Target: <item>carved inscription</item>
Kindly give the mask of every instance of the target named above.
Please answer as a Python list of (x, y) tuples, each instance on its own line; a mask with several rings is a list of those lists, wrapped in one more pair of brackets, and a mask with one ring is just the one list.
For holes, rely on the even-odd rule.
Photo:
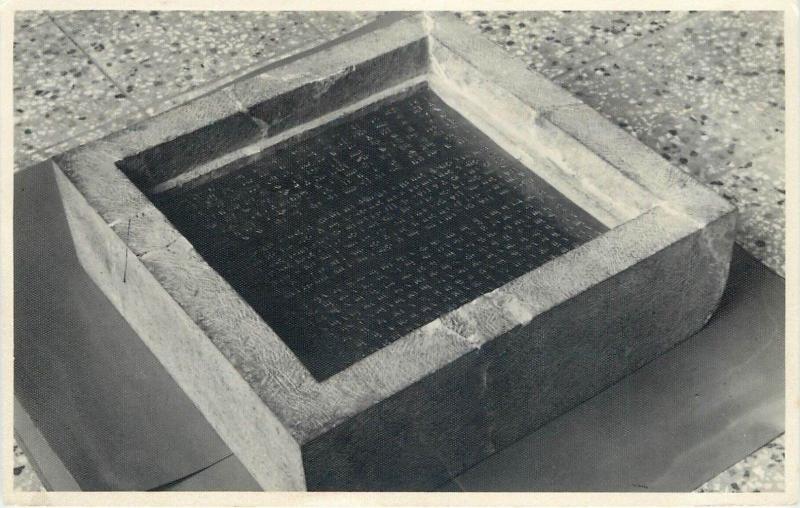
[(197, 250), (242, 296), (284, 340), (318, 380), (322, 380), (441, 315), (529, 271), (599, 235), (606, 228), (510, 156), (426, 88), (367, 113), (354, 115), (301, 140), (288, 140), (254, 164), (190, 190), (161, 199), (157, 204)]

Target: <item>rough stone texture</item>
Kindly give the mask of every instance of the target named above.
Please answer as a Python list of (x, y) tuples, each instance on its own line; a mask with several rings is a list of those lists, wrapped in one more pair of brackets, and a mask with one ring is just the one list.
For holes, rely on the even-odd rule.
[[(52, 164), (46, 162), (14, 175), (14, 275), (15, 279), (14, 362), (15, 429), (26, 449), (34, 451), (35, 467), (44, 470), (48, 489), (96, 491), (149, 489), (191, 473), (230, 454), (230, 450), (214, 431), (125, 319), (79, 264)], [(167, 445), (172, 453), (162, 453)], [(70, 471), (65, 475), (57, 466)]]
[[(734, 216), (729, 214), (699, 233), (690, 234), (669, 247), (538, 316), (526, 324), (500, 327), (490, 333), (502, 332), (451, 364), (304, 445), (304, 461), (309, 489), (337, 490), (343, 483), (356, 490), (432, 489), (472, 464), (503, 447), (598, 392), (700, 328), (713, 311), (722, 292), (717, 282), (727, 276)], [(427, 471), (424, 477), (408, 475), (411, 468)], [(354, 461), (352, 457), (366, 454), (372, 459), (368, 462)], [(473, 322), (485, 326), (483, 316)]]
[(183, 172), (188, 168), (207, 161), (225, 152), (246, 144), (256, 138), (262, 131), (261, 126), (245, 113), (236, 113), (217, 122), (212, 123), (194, 131), (119, 161), (118, 165), (134, 183), (142, 189), (147, 189)]
[[(79, 262), (96, 285), (102, 290), (204, 415), (219, 434), (253, 474), (261, 487), (270, 490), (299, 490), (305, 486), (298, 445), (270, 410), (260, 403), (242, 379), (197, 326), (155, 280), (138, 258), (126, 252), (126, 245), (109, 228), (58, 168), (53, 166)], [(214, 394), (226, 394), (220, 398)]]
[[(160, 247), (145, 232), (150, 223), (169, 232), (169, 223), (114, 164), (120, 160), (192, 132), (235, 113), (195, 110), (197, 123), (186, 126), (176, 119), (193, 111), (192, 104), (174, 110), (172, 119), (153, 130), (148, 123), (57, 158), (67, 176), (118, 235), (137, 219), (133, 278), (122, 287), (119, 257), (108, 253), (123, 246), (115, 235), (101, 234), (100, 217), (78, 214), (74, 228), (88, 219), (98, 226), (84, 237), (82, 256), (116, 306), (148, 334), (155, 322), (167, 329), (179, 325), (189, 330), (205, 358), (186, 344), (184, 350), (167, 340), (148, 343), (220, 433), (263, 487), (366, 488), (409, 488), (421, 488), (457, 472), (594, 393), (702, 326), (715, 306), (726, 280), (735, 216), (732, 207), (670, 166), (643, 167), (652, 152), (600, 121), (598, 115), (537, 76), (538, 96), (522, 85), (531, 76), (524, 65), (516, 65), (485, 40), (474, 42), (445, 15), (417, 16), (290, 64), (266, 78), (254, 78), (206, 98), (232, 100), (237, 111), (281, 97), (356, 100), (373, 91), (363, 80), (379, 74), (380, 65), (398, 65), (397, 54), (414, 63), (412, 77), (428, 69), (450, 104), (512, 155), (544, 161), (541, 176), (562, 193), (571, 192), (584, 202), (612, 212), (610, 231), (413, 332), (319, 383), (282, 341), (185, 239), (173, 236)], [(242, 423), (253, 416), (280, 421), (272, 442), (290, 452), (289, 464), (266, 464), (277, 459), (255, 435), (272, 428)], [(511, 123), (498, 122), (491, 111), (477, 124), (474, 102), (502, 105), (505, 97), (519, 110)], [(226, 382), (214, 379), (214, 372), (197, 373), (197, 362), (222, 361)], [(298, 479), (294, 444), (302, 449), (307, 484)], [(522, 144), (510, 126), (524, 126), (533, 136), (532, 144)], [(428, 53), (443, 45), (451, 52), (444, 68), (440, 56)], [(405, 75), (371, 85), (384, 87), (410, 77)], [(379, 64), (363, 76), (360, 64), (373, 61)], [(266, 115), (258, 119), (280, 123), (280, 119)], [(163, 130), (174, 120), (176, 131)]]
[[(765, 90), (760, 85), (751, 87), (751, 82), (770, 85), (764, 98), (774, 99), (774, 85), (783, 81), (769, 78), (782, 69), (782, 57), (775, 60), (772, 48), (782, 46), (781, 23), (773, 24), (777, 37), (774, 42), (758, 36), (764, 26), (764, 13), (709, 12), (699, 15), (690, 13), (688, 23), (681, 23), (680, 13), (578, 12), (541, 12), (491, 13), (469, 19), (479, 20), (481, 27), (513, 55), (527, 63), (536, 62), (536, 69), (550, 76), (562, 73), (575, 63), (593, 68), (591, 55), (597, 54), (596, 49), (621, 54), (631, 50), (627, 46), (632, 43), (644, 48), (663, 33), (669, 33), (670, 42), (656, 49), (660, 57), (645, 60), (653, 70), (638, 65), (639, 74), (628, 74), (626, 80), (640, 83), (641, 95), (600, 111), (629, 131), (642, 134), (629, 123), (664, 99), (652, 94), (664, 87), (659, 81), (642, 79), (645, 71), (660, 79), (672, 71), (694, 62), (675, 58), (669, 54), (686, 44), (680, 38), (695, 38), (694, 47), (716, 55), (717, 60), (700, 59), (700, 75), (705, 79), (698, 84), (708, 84), (720, 79), (725, 79), (725, 93), (729, 95), (738, 90)], [(735, 202), (742, 210), (740, 240), (770, 266), (783, 274), (783, 236), (774, 224), (784, 218), (780, 194), (785, 188), (782, 181), (783, 168), (756, 158), (751, 168), (741, 168), (728, 178), (714, 178), (726, 183), (718, 188), (721, 195), (735, 197)], [(716, 135), (693, 135), (691, 129), (683, 133), (681, 127), (691, 125), (692, 109), (676, 118), (668, 116), (648, 117), (647, 128), (669, 123), (655, 140), (654, 150), (681, 148), (681, 155), (668, 151), (677, 166), (679, 158), (708, 160), (706, 155), (719, 139)], [(21, 146), (15, 147), (15, 169), (103, 136), (131, 123), (117, 120), (96, 127), (90, 118), (68, 132), (80, 131), (79, 136), (51, 146), (55, 140), (45, 134), (41, 139), (49, 148), (20, 157)], [(17, 29), (26, 31), (49, 20), (70, 17), (69, 11), (28, 11), (17, 13)], [(15, 75), (15, 86), (24, 85), (31, 93), (50, 78), (40, 72)], [(54, 109), (71, 108), (70, 103), (82, 102), (81, 98), (61, 97), (57, 105), (38, 95), (42, 104), (36, 110), (53, 115)], [(682, 74), (668, 86), (673, 95), (681, 98), (695, 82)], [(590, 100), (593, 94), (605, 94), (603, 87), (615, 89), (618, 85), (598, 70), (594, 78), (601, 82), (583, 100)], [(104, 86), (91, 80), (92, 72), (84, 72), (72, 80), (79, 89)], [(195, 20), (182, 16), (175, 19), (170, 29), (192, 33)], [(725, 121), (705, 122), (717, 132), (724, 132), (732, 117)], [(154, 74), (160, 66), (168, 76), (170, 63), (149, 59)], [(113, 55), (120, 54), (124, 46), (124, 40), (98, 39), (108, 48), (117, 43), (123, 44)], [(690, 93), (685, 104), (695, 105), (695, 101), (705, 102), (706, 95)], [(158, 51), (159, 47), (141, 48), (140, 60)], [(21, 123), (17, 128), (37, 130), (38, 120), (34, 123)], [(330, 30), (339, 30), (345, 22), (333, 20), (329, 25)], [(615, 73), (613, 62), (601, 62), (607, 73)], [(112, 22), (102, 27), (108, 35), (117, 29)], [(35, 51), (34, 46), (21, 44), (18, 52)], [(86, 39), (77, 42), (85, 50), (92, 41)], [(759, 66), (765, 67), (760, 76), (752, 72)], [(740, 74), (741, 64), (748, 64), (751, 68)], [(737, 59), (734, 54), (747, 53), (747, 58)], [(733, 108), (742, 101), (734, 100), (728, 104)], [(192, 43), (191, 47), (203, 52), (203, 47)], [(749, 142), (746, 137), (739, 144), (746, 147)], [(776, 94), (782, 101), (783, 89)], [(118, 234), (125, 238), (125, 228)], [(747, 483), (741, 483), (742, 490), (746, 490)], [(656, 66), (661, 61), (670, 65)], [(677, 129), (674, 135), (667, 129)], [(715, 100), (721, 95), (712, 93)], [(699, 143), (688, 147), (696, 139)], [(672, 29), (677, 22), (679, 30)], [(693, 28), (692, 34), (684, 28)]]
[[(440, 34), (434, 39), (463, 58), (467, 55), (471, 64), (479, 69), (492, 69), (492, 76), (483, 76), (501, 84), (512, 95), (525, 98), (540, 112), (556, 107), (572, 104), (579, 104), (580, 100), (563, 90), (556, 84), (540, 75), (527, 71), (526, 66), (517, 59), (500, 51), (488, 40), (477, 36), (465, 25), (455, 17), (448, 14), (436, 15), (426, 14), (426, 21)], [(519, 82), (518, 78), (525, 74), (526, 80)]]
[[(388, 87), (422, 74), (427, 65), (427, 40), (423, 38), (413, 39), (415, 32), (409, 33), (400, 32), (407, 40), (411, 34), (411, 41), (387, 52), (374, 56), (374, 51), (366, 51), (370, 59), (360, 60), (365, 50), (355, 51), (360, 47), (371, 47), (370, 41), (358, 40), (338, 47), (334, 55), (328, 55), (324, 66), (318, 66), (320, 58), (309, 58), (298, 64), (307, 69), (314, 69), (313, 74), (307, 71), (296, 76), (290, 67), (285, 74), (290, 80), (281, 80), (274, 88), (290, 86), (288, 91), (252, 105), (249, 110), (254, 117), (263, 121), (272, 135), (337, 109), (351, 102), (365, 98)], [(233, 88), (251, 105), (250, 93), (263, 94), (263, 81), (255, 80), (253, 84), (245, 82)], [(342, 58), (355, 62), (352, 69), (345, 70), (337, 60)], [(368, 39), (379, 38), (384, 30), (363, 36)], [(338, 64), (333, 73), (326, 73), (332, 62)], [(393, 41), (382, 40), (380, 44), (385, 45)]]
[(635, 139), (598, 114), (595, 110), (585, 105), (560, 108), (550, 113), (549, 121), (564, 130), (631, 179), (646, 187), (664, 202), (675, 202), (700, 221), (706, 221), (732, 210), (734, 206), (721, 200), (713, 199), (711, 191), (689, 176), (677, 170), (661, 158), (653, 151), (645, 148)]
[(784, 273), (785, 256), (783, 227), (784, 203), (772, 197), (772, 187), (785, 189), (784, 140), (784, 15), (781, 11), (595, 12), (576, 11), (554, 12), (460, 12), (461, 18), (515, 57), (570, 90), (612, 122), (631, 133), (666, 160), (707, 184), (739, 178), (763, 183), (756, 191), (740, 194), (729, 190), (721, 193), (740, 208), (741, 218), (737, 240), (775, 272)]

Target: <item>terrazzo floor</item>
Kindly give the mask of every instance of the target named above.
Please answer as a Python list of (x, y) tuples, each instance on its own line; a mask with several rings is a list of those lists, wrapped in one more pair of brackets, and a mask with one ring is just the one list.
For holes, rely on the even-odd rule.
[(563, 12), (461, 12), (460, 17), (509, 52), (521, 57), (531, 68), (545, 74), (683, 170), (707, 184), (740, 207), (741, 218), (738, 240), (748, 251), (785, 277), (784, 235), (784, 71), (782, 13), (767, 12), (617, 12), (613, 13)]
[[(737, 241), (773, 270), (785, 277), (784, 69), (782, 13), (760, 12), (493, 12), (457, 13), (467, 24), (573, 93), (673, 163), (737, 205), (741, 214)], [(15, 169), (20, 169), (191, 99), (198, 92), (332, 39), (373, 21), (379, 13), (244, 13), (92, 11), (23, 11), (16, 15), (14, 51)], [(762, 492), (783, 490), (784, 445), (782, 436), (700, 487), (701, 492)], [(41, 491), (42, 487), (21, 449), (14, 445), (14, 488)]]

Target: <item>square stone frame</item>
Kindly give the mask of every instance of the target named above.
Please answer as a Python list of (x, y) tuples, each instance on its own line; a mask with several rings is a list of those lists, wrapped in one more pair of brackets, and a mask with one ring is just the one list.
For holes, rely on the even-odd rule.
[[(715, 310), (726, 281), (736, 224), (736, 209), (556, 85), (537, 74), (449, 14), (419, 13), (233, 84), (143, 122), (51, 159), (81, 264), (265, 490), (430, 489), (586, 399), (700, 329)], [(266, 147), (423, 81), (441, 98), (579, 206), (610, 228), (605, 234), (423, 326), (320, 383), (253, 309), (212, 269), (140, 190), (180, 184), (185, 177), (239, 168)]]

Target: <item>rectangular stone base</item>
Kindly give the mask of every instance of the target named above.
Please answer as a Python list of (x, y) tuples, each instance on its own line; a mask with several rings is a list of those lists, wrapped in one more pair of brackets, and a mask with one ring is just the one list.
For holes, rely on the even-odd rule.
[(78, 258), (85, 270), (178, 383), (264, 490), (419, 490), (430, 489), (586, 399), (701, 328), (716, 307), (728, 273), (736, 216), (733, 208), (574, 98), (447, 15), (419, 14), (232, 85), (142, 123), (56, 157), (53, 164)]

